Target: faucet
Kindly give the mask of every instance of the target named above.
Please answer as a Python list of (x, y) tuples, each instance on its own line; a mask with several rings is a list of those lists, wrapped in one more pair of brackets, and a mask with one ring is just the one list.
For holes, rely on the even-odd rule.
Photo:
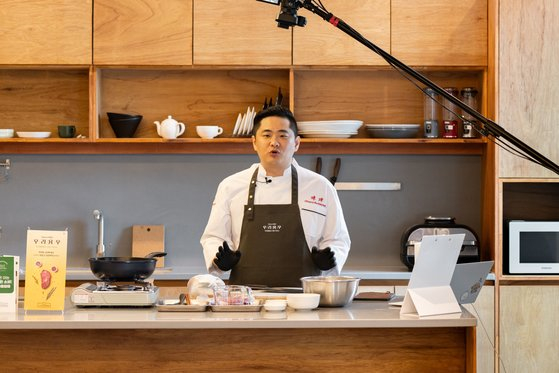
[(100, 210), (94, 210), (93, 213), (95, 219), (97, 220), (98, 224), (98, 237), (97, 252), (96, 256), (99, 257), (104, 257), (105, 255), (105, 247), (103, 243), (104, 237), (104, 221), (102, 213)]

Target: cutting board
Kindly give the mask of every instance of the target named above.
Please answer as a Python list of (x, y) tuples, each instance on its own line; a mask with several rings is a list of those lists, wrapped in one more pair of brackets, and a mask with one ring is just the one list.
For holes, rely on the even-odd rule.
[[(132, 256), (137, 257), (143, 257), (152, 252), (165, 252), (165, 229), (164, 225), (133, 225), (132, 250)], [(160, 256), (157, 260), (156, 268), (164, 267), (164, 258)]]

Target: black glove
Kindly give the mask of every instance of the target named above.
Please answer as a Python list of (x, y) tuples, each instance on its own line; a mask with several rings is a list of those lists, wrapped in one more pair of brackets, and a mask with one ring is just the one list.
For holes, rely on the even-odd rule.
[(336, 260), (333, 252), (332, 252), (330, 246), (322, 250), (318, 250), (316, 246), (312, 248), (311, 256), (314, 263), (320, 270), (328, 270), (336, 266)]
[(226, 271), (230, 270), (239, 262), (241, 254), (240, 251), (232, 251), (229, 247), (226, 241), (224, 241), (222, 246), (219, 247), (218, 252), (215, 257), (213, 261), (216, 266), (222, 271)]

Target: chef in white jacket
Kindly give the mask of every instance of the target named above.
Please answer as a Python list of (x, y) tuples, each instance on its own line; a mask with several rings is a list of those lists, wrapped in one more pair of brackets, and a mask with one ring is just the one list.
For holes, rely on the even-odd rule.
[(335, 189), (328, 179), (297, 164), (293, 157), (300, 144), (295, 117), (288, 109), (280, 106), (273, 106), (260, 112), (255, 116), (252, 140), (253, 146), (261, 162), (226, 178), (219, 184), (207, 225), (201, 239), (205, 260), (209, 273), (218, 275), (230, 270), (229, 284), (280, 286), (301, 286), (300, 278), (304, 276), (317, 275), (339, 274), (346, 260), (350, 247), (350, 240), (342, 209)]

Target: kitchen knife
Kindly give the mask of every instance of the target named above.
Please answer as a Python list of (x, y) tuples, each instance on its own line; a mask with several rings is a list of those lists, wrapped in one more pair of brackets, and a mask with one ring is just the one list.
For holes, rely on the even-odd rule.
[(322, 161), (321, 157), (317, 157), (316, 163), (316, 167), (315, 169), (316, 173), (320, 174), (321, 173), (322, 165)]
[(278, 88), (278, 93), (276, 99), (276, 105), (278, 106), (282, 105), (283, 100), (283, 96), (281, 92), (281, 87)]
[(336, 182), (339, 172), (341, 165), (341, 160), (340, 158), (336, 158), (333, 174), (333, 175), (330, 179), (331, 182), (334, 186)]

